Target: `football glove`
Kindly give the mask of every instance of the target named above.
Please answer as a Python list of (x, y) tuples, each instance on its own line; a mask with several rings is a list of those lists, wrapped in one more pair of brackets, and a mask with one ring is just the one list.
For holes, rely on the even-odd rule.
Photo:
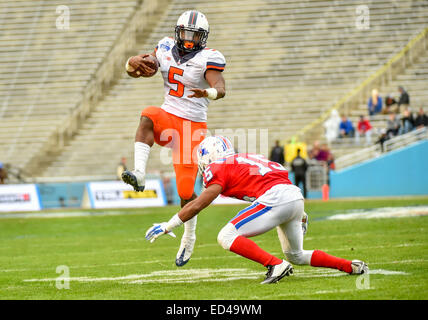
[(164, 223), (154, 223), (152, 227), (148, 229), (145, 236), (146, 240), (150, 241), (152, 243), (159, 237), (164, 234), (168, 234), (173, 237), (175, 238), (177, 236), (171, 231), (166, 231), (166, 228), (167, 222), (162, 222)]

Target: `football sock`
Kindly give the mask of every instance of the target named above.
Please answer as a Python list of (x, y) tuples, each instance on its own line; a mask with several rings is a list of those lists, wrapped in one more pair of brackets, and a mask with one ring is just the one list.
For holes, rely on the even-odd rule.
[(139, 171), (143, 173), (145, 176), (146, 170), (146, 166), (149, 155), (151, 149), (149, 145), (141, 142), (135, 142), (134, 147), (134, 169)]
[(282, 263), (282, 260), (270, 254), (259, 247), (256, 243), (249, 239), (242, 236), (238, 236), (231, 245), (230, 250), (231, 251), (244, 257), (248, 259), (252, 260), (261, 264), (264, 266), (271, 265), (277, 265)]
[(351, 273), (352, 272), (351, 261), (333, 256), (319, 250), (315, 250), (312, 255), (311, 260), (311, 266), (316, 267), (324, 267), (336, 269), (349, 273)]
[(184, 229), (183, 238), (188, 237), (195, 237), (195, 234), (197, 222), (197, 216), (194, 216), (193, 218), (189, 220), (184, 223)]

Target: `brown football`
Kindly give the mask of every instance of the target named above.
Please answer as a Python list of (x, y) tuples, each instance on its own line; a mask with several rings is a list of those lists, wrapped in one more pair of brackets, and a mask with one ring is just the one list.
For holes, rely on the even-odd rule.
[(157, 58), (151, 55), (144, 55), (143, 58), (144, 64), (148, 67), (154, 70), (153, 72), (148, 72), (141, 68), (138, 70), (140, 70), (142, 74), (140, 75), (143, 77), (151, 77), (155, 75), (157, 73), (159, 64)]
[(153, 70), (149, 70), (143, 66), (141, 66), (134, 71), (128, 72), (129, 75), (136, 78), (141, 77), (150, 77), (154, 76), (157, 72), (159, 64), (157, 59), (154, 56), (145, 54), (140, 54), (142, 55), (135, 56), (130, 59), (129, 63), (132, 67), (139, 63), (143, 63), (144, 65)]

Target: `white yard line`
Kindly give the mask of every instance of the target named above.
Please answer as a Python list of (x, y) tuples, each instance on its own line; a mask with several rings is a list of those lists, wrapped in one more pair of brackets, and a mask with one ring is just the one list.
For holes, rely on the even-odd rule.
[[(345, 247), (335, 248), (304, 248), (307, 250), (315, 250), (313, 249), (321, 250), (326, 252), (339, 251), (349, 251), (354, 246), (359, 250), (372, 249), (386, 249), (406, 247), (425, 246), (427, 243), (405, 243), (389, 246), (382, 245), (378, 246), (372, 246), (362, 247), (354, 245), (351, 245)], [(83, 252), (67, 252), (55, 253), (56, 256), (64, 256), (87, 255), (91, 255), (93, 256), (97, 254), (105, 255), (111, 253), (112, 251), (104, 252), (106, 251), (93, 250), (95, 251)], [(235, 255), (226, 255), (224, 256), (215, 256), (207, 257), (191, 258), (195, 260), (224, 259), (223, 258), (240, 257)], [(43, 255), (39, 254), (40, 255), (23, 255), (19, 256), (15, 255), (12, 257), (15, 259), (23, 257), (24, 258), (38, 258)], [(148, 247), (140, 249), (128, 249), (113, 251), (116, 252), (128, 252), (124, 250), (130, 250), (130, 252), (148, 250)], [(155, 260), (154, 263), (164, 262), (168, 262), (171, 260)], [(282, 253), (278, 252), (272, 252), (272, 254), (282, 255)], [(45, 255), (51, 255), (52, 253), (46, 251)], [(149, 261), (143, 261), (140, 263), (152, 263)], [(197, 250), (197, 244), (196, 247)]]
[[(154, 264), (160, 264), (165, 266), (164, 263), (169, 263), (169, 265), (173, 265), (173, 259), (165, 259), (161, 260), (135, 261), (118, 263), (95, 265), (70, 265), (70, 270), (83, 269), (90, 269), (106, 267), (111, 266), (126, 266), (131, 265)], [(369, 266), (376, 265), (403, 264), (425, 263), (428, 262), (428, 259), (410, 259), (406, 260), (383, 261), (377, 262), (368, 262)], [(26, 268), (4, 269), (0, 269), (0, 273), (2, 272), (6, 273), (11, 272), (22, 272), (35, 271), (54, 270), (56, 266), (54, 267), (42, 267)], [(203, 257), (197, 257), (191, 258), (192, 261), (199, 260), (226, 259), (233, 258), (237, 258), (241, 259), (243, 258), (235, 254), (230, 256), (225, 256)], [(311, 273), (316, 273), (316, 268), (307, 271)], [(296, 267), (299, 268), (299, 266)]]
[[(204, 281), (205, 282), (224, 282), (245, 279), (263, 279), (264, 272), (254, 271), (247, 269), (239, 268), (233, 269), (215, 269), (205, 268), (203, 269), (167, 270), (153, 272), (145, 274), (134, 274), (125, 276), (107, 277), (71, 277), (65, 280), (72, 282), (103, 282), (110, 281), (131, 284), (160, 283), (192, 283)], [(336, 277), (348, 276), (348, 273), (327, 269), (319, 269), (314, 272), (305, 271), (295, 272), (294, 277), (303, 278)], [(409, 275), (405, 272), (381, 269), (373, 269), (368, 274), (393, 275)], [(53, 282), (58, 280), (58, 278), (44, 278), (40, 279), (25, 279), (24, 282)]]
[(341, 220), (364, 219), (394, 218), (411, 217), (416, 217), (421, 216), (428, 215), (428, 206), (413, 206), (411, 207), (390, 207), (378, 208), (370, 210), (356, 210), (352, 211), (342, 214), (336, 214), (332, 216), (327, 217), (328, 220)]

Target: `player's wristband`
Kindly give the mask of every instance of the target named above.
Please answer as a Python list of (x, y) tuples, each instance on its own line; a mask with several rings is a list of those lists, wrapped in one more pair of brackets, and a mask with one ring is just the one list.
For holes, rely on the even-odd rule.
[(214, 88), (209, 88), (207, 89), (206, 90), (207, 94), (208, 94), (207, 98), (213, 100), (215, 100), (217, 98), (218, 94), (217, 90)]
[(131, 72), (135, 71), (135, 70), (131, 65), (130, 67), (129, 62), (132, 57), (131, 57), (127, 60), (126, 64), (125, 69), (126, 67), (126, 71)]
[(166, 226), (165, 229), (165, 230), (169, 232), (170, 231), (179, 226), (183, 224), (183, 221), (178, 217), (178, 213), (177, 213), (168, 221)]

